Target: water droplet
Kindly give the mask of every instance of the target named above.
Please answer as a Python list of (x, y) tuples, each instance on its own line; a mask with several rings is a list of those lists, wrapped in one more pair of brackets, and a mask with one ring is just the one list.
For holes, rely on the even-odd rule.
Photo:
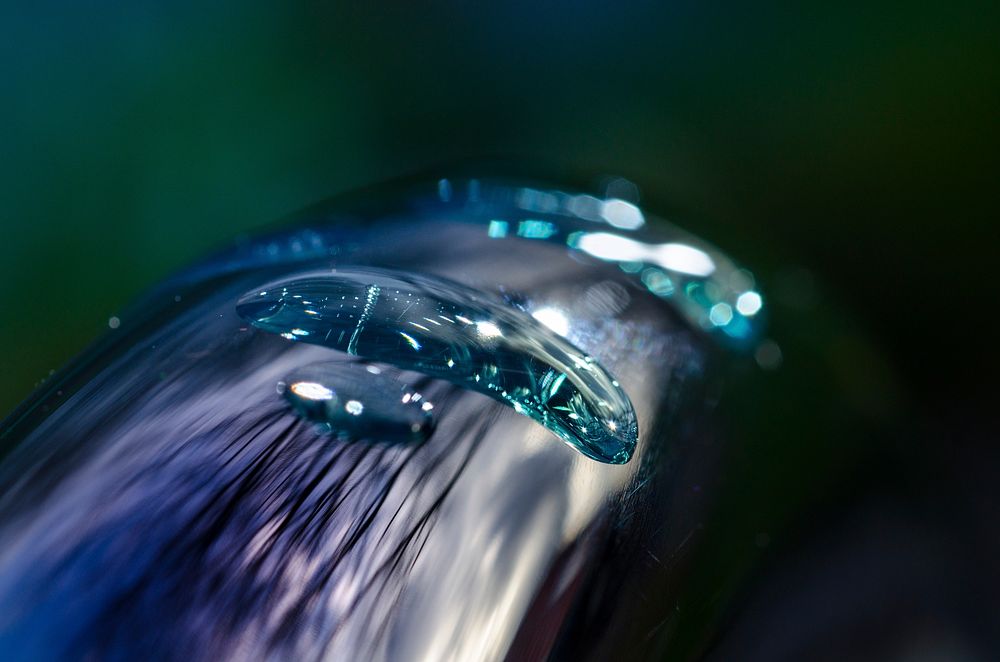
[(414, 443), (424, 441), (433, 430), (434, 422), (429, 403), (410, 386), (377, 367), (350, 361), (333, 361), (313, 364), (294, 370), (279, 386), (279, 390), (298, 413), (308, 420), (327, 426), (332, 433), (346, 439), (378, 441), (392, 443)]
[[(595, 360), (522, 311), (462, 285), (435, 278), (372, 268), (300, 275), (252, 291), (239, 299), (237, 312), (255, 326), (298, 342), (322, 345), (357, 356), (440, 378), (491, 396), (547, 427), (577, 450), (598, 461), (620, 464), (629, 461), (636, 444), (638, 431), (634, 409), (627, 395)], [(307, 314), (303, 299), (311, 301), (312, 314)], [(306, 331), (305, 335), (291, 333), (291, 328)]]

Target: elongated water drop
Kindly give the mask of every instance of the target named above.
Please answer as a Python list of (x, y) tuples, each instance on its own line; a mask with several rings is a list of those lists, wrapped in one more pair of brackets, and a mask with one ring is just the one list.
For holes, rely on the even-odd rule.
[(422, 442), (433, 430), (433, 405), (412, 387), (388, 375), (377, 366), (347, 361), (333, 361), (314, 364), (293, 371), (279, 386), (279, 390), (287, 400), (304, 418), (327, 426), (331, 433), (345, 439), (379, 441), (391, 443)]
[(462, 285), (436, 278), (375, 269), (355, 269), (305, 274), (259, 288), (241, 297), (237, 312), (255, 326), (296, 341), (317, 344), (447, 380), (491, 396), (539, 422), (588, 457), (604, 462), (619, 464), (629, 460), (637, 442), (637, 423), (632, 403), (611, 375), (590, 357), (522, 311)]

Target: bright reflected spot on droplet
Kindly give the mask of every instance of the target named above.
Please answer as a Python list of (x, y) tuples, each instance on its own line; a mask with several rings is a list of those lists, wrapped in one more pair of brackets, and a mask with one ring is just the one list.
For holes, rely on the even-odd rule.
[(716, 326), (725, 326), (733, 319), (733, 311), (731, 305), (724, 303), (716, 303), (711, 309), (709, 313), (709, 320)]
[(685, 244), (675, 243), (666, 243), (656, 247), (655, 252), (657, 257), (656, 261), (660, 266), (674, 271), (703, 277), (711, 275), (715, 270), (715, 263), (709, 255), (701, 250)]
[(484, 337), (490, 338), (502, 336), (502, 333), (498, 326), (492, 322), (488, 321), (481, 321), (476, 323), (476, 327), (479, 334)]
[(569, 321), (563, 312), (555, 308), (547, 307), (532, 312), (532, 316), (538, 321), (556, 333), (564, 337), (568, 335), (570, 326)]
[(631, 230), (641, 227), (645, 224), (644, 216), (641, 210), (635, 205), (624, 200), (616, 199), (609, 199), (604, 202), (601, 214), (605, 221), (611, 225), (618, 228)]
[(421, 348), (421, 344), (412, 336), (404, 332), (399, 332), (399, 335), (404, 338), (411, 347), (415, 350), (419, 351)]
[(641, 242), (615, 234), (598, 232), (596, 233), (584, 233), (578, 239), (577, 248), (591, 255), (600, 259), (618, 261), (640, 261), (647, 256), (649, 250), (647, 245)]
[(760, 294), (754, 291), (747, 291), (740, 295), (736, 302), (736, 309), (742, 314), (746, 316), (752, 316), (756, 314), (761, 310), (763, 303)]
[(344, 408), (350, 415), (358, 416), (362, 414), (364, 410), (364, 405), (360, 402), (356, 400), (348, 400), (345, 404)]
[(334, 396), (333, 391), (319, 383), (311, 382), (295, 382), (290, 385), (290, 390), (295, 394), (303, 398), (316, 401), (325, 400), (331, 400)]
[(618, 262), (651, 263), (671, 271), (703, 277), (711, 275), (715, 270), (715, 263), (707, 253), (692, 246), (679, 243), (649, 244), (611, 233), (586, 233), (576, 239), (576, 248), (601, 259)]

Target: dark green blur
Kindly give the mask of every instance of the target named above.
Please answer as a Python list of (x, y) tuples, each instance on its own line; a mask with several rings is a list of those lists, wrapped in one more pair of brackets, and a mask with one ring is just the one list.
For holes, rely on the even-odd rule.
[(623, 175), (640, 185), (645, 206), (712, 241), (755, 270), (770, 305), (774, 337), (785, 351), (782, 370), (762, 376), (736, 368), (726, 418), (743, 436), (733, 443), (716, 521), (671, 628), (687, 653), (699, 649), (750, 567), (809, 506), (848, 493), (872, 463), (898, 448), (945, 396), (949, 404), (978, 399), (999, 369), (985, 317), (995, 301), (996, 131), (999, 92), (995, 20), (985, 4), (869, 6), (711, 8), (699, 3), (547, 3), (542, 11), (527, 3), (342, 3), (339, 9), (315, 3), (127, 3), (97, 7), (65, 2), (0, 8), (3, 95), (0, 107), (0, 299), (0, 411), (10, 411), (36, 384), (86, 346), (127, 302), (153, 283), (219, 244), (332, 194), (448, 163), (495, 157), (577, 186), (592, 187), (602, 175)]

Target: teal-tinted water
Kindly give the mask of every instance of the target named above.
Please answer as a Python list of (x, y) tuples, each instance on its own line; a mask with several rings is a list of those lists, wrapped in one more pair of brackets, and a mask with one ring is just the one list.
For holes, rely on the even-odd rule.
[(421, 442), (429, 436), (434, 427), (433, 404), (414, 388), (388, 374), (386, 370), (377, 366), (351, 361), (331, 361), (309, 365), (293, 371), (279, 385), (278, 390), (301, 416), (318, 424), (329, 433), (342, 439), (394, 443)]
[(592, 358), (518, 308), (464, 286), (440, 279), (375, 269), (341, 269), (292, 277), (254, 290), (239, 298), (237, 312), (257, 328), (282, 335), (289, 340), (321, 345), (356, 356), (441, 378), (491, 396), (547, 427), (574, 448), (597, 461), (618, 464), (627, 462), (635, 449), (638, 431), (633, 405), (616, 380)]

